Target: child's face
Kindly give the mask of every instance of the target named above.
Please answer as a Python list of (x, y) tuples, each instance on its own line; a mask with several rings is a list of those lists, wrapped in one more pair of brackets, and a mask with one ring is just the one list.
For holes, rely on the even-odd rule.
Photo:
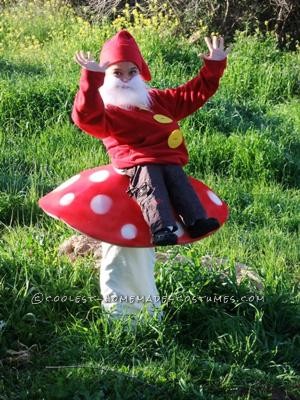
[(108, 67), (105, 72), (106, 75), (111, 76), (111, 75), (119, 79), (124, 82), (128, 82), (129, 81), (134, 77), (138, 75), (139, 75), (139, 71), (137, 67), (134, 63), (127, 61), (122, 62), (116, 63)]

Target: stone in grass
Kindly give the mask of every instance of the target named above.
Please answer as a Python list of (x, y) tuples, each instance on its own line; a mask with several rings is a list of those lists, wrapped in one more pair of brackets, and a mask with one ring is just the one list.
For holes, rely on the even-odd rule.
[(0, 332), (4, 329), (7, 324), (5, 321), (1, 320), (0, 323)]
[(97, 240), (88, 237), (84, 235), (74, 235), (67, 239), (59, 246), (59, 255), (65, 255), (73, 262), (79, 257), (91, 255), (95, 258), (101, 258), (102, 254), (101, 253), (101, 242)]
[(4, 358), (0, 360), (0, 364), (1, 366), (6, 365), (8, 365), (12, 367), (21, 367), (27, 365), (31, 362), (33, 354), (37, 349), (37, 344), (31, 345), (33, 346), (28, 347), (19, 341), (18, 341), (16, 346), (17, 348), (16, 350), (10, 349), (7, 350)]

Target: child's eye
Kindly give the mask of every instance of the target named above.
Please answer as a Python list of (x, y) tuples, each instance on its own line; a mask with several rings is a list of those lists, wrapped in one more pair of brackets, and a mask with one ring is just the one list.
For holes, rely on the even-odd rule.
[(131, 70), (130, 75), (134, 75), (138, 72), (135, 70), (133, 71), (132, 72)]
[(114, 73), (115, 76), (120, 76), (121, 74), (121, 73), (117, 71), (115, 72)]

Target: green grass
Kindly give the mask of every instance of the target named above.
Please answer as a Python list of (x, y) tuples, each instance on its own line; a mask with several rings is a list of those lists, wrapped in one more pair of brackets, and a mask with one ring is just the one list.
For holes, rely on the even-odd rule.
[[(7, 349), (18, 349), (18, 341), (34, 349), (32, 361), (26, 365), (3, 362), (0, 381), (0, 399), (229, 399), (300, 399), (299, 223), (300, 219), (299, 197), (300, 151), (299, 51), (293, 53), (278, 51), (271, 33), (265, 38), (237, 33), (226, 71), (218, 92), (203, 108), (182, 123), (190, 153), (190, 162), (185, 170), (211, 186), (229, 205), (231, 213), (229, 221), (217, 234), (193, 245), (172, 248), (170, 261), (156, 264), (156, 279), (161, 296), (174, 296), (175, 301), (164, 303), (165, 318), (161, 322), (145, 319), (131, 331), (126, 321), (110, 321), (100, 308), (98, 276), (94, 271), (92, 258), (79, 259), (73, 264), (57, 254), (58, 245), (73, 233), (68, 227), (44, 214), (37, 206), (38, 199), (78, 171), (106, 163), (108, 159), (100, 143), (70, 124), (70, 113), (79, 78), (79, 68), (72, 59), (76, 49), (92, 50), (96, 57), (103, 41), (114, 32), (108, 24), (101, 27), (85, 25), (67, 7), (60, 10), (52, 2), (42, 6), (32, 5), (5, 11), (0, 19), (0, 266), (0, 321), (7, 323), (0, 331), (0, 359), (7, 357)], [(204, 50), (203, 42), (193, 45), (167, 32), (160, 39), (150, 30), (135, 28), (135, 34), (153, 74), (152, 86), (165, 87), (182, 83), (197, 73), (200, 65), (197, 54)], [(260, 276), (264, 285), (263, 294), (248, 279), (238, 286), (234, 266), (237, 261), (246, 264)], [(250, 302), (230, 302), (188, 301), (186, 296), (234, 296), (259, 295), (263, 300)], [(46, 302), (31, 304), (32, 295), (40, 292), (50, 296), (69, 296), (65, 302)], [(207, 254), (229, 260), (225, 265), (207, 269), (200, 258)], [(174, 259), (179, 252), (193, 261), (181, 264)], [(52, 364), (69, 368), (49, 369)], [(87, 301), (71, 301), (77, 296)]]

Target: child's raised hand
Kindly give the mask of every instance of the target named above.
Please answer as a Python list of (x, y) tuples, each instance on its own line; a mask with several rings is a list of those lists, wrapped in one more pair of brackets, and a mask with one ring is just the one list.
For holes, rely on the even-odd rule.
[(105, 64), (101, 66), (91, 57), (90, 52), (85, 53), (82, 51), (80, 51), (76, 53), (74, 58), (75, 60), (81, 67), (86, 69), (90, 71), (100, 72), (105, 73), (106, 68), (108, 63)]
[(231, 50), (230, 46), (229, 48), (224, 49), (224, 38), (222, 37), (212, 36), (212, 38), (208, 37), (205, 37), (205, 41), (208, 47), (210, 53), (208, 54), (201, 54), (200, 57), (204, 59), (215, 60), (221, 60), (225, 59)]

